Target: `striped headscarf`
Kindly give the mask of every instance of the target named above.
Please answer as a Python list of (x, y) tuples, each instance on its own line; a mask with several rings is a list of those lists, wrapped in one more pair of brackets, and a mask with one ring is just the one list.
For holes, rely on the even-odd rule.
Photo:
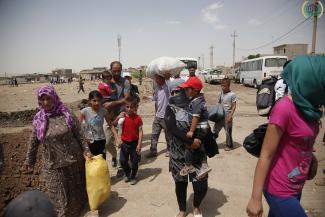
[[(73, 119), (72, 115), (68, 109), (63, 104), (52, 85), (47, 85), (38, 89), (37, 94), (38, 100), (39, 110), (34, 117), (33, 122), (33, 126), (36, 132), (37, 139), (42, 142), (44, 139), (47, 130), (48, 122), (49, 118), (57, 116), (62, 115), (65, 117), (66, 124), (67, 124), (69, 128), (72, 128), (73, 123)], [(49, 111), (45, 111), (45, 110), (42, 106), (41, 101), (41, 97), (44, 95), (48, 95), (46, 96), (52, 97), (51, 98), (53, 102), (53, 106), (51, 110)]]

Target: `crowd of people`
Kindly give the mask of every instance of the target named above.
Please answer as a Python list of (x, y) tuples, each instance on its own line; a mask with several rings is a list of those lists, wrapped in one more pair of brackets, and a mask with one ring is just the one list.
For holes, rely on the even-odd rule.
[[(84, 160), (100, 153), (106, 160), (106, 150), (111, 156), (112, 167), (120, 168), (120, 173), (124, 175), (124, 181), (133, 185), (137, 184), (137, 175), (141, 154), (143, 131), (143, 123), (141, 117), (137, 112), (140, 100), (138, 88), (131, 81), (132, 77), (129, 73), (121, 77), (122, 63), (115, 61), (110, 64), (110, 69), (102, 73), (102, 82), (98, 84), (98, 90), (94, 90), (89, 93), (89, 106), (81, 110), (79, 119), (62, 103), (53, 86), (49, 85), (40, 88), (37, 93), (39, 109), (33, 120), (33, 130), (24, 167), (25, 171), (31, 171), (35, 162), (37, 149), (40, 144), (44, 147), (42, 152), (43, 164), (41, 177), (45, 183), (47, 196), (54, 205), (57, 216), (79, 216), (86, 201)], [(270, 206), (269, 217), (307, 216), (300, 204), (301, 193), (305, 182), (309, 177), (314, 164), (313, 145), (319, 130), (319, 121), (321, 117), (320, 106), (325, 104), (325, 57), (315, 56), (302, 56), (295, 59), (286, 66), (282, 75), (290, 90), (275, 105), (269, 118), (269, 123), (259, 159), (256, 168), (252, 194), (246, 209), (248, 216), (257, 217), (263, 216), (262, 193)], [(194, 193), (193, 202), (193, 217), (203, 217), (200, 205), (208, 190), (208, 173), (213, 169), (208, 166), (207, 158), (218, 154), (218, 149), (210, 156), (211, 147), (223, 127), (226, 133), (226, 151), (230, 151), (234, 148), (232, 136), (232, 127), (237, 99), (236, 94), (230, 90), (230, 80), (226, 78), (221, 83), (222, 88), (217, 101), (224, 106), (225, 118), (210, 128), (208, 120), (208, 113), (201, 80), (195, 75), (196, 68), (192, 65), (189, 69), (189, 78), (185, 81), (177, 75), (172, 79), (159, 75), (154, 76), (153, 94), (142, 98), (155, 101), (155, 115), (152, 125), (150, 151), (146, 158), (157, 158), (157, 146), (160, 133), (164, 131), (166, 142), (166, 155), (169, 159), (169, 170), (175, 182), (175, 190), (179, 211), (176, 217), (185, 217), (187, 210), (186, 205), (188, 180), (192, 183)]]

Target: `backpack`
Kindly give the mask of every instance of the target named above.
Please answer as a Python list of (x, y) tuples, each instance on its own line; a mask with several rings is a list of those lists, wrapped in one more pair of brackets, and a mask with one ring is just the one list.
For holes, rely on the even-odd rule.
[(256, 99), (256, 103), (257, 111), (259, 115), (264, 117), (268, 117), (276, 101), (276, 93), (275, 86), (278, 81), (280, 81), (285, 85), (284, 90), (284, 92), (281, 97), (282, 97), (285, 92), (286, 94), (288, 89), (285, 82), (282, 78), (278, 79), (278, 78), (272, 76), (272, 77), (263, 81), (259, 88), (257, 92)]
[(261, 125), (257, 128), (253, 130), (253, 132), (244, 139), (243, 146), (246, 150), (247, 152), (256, 157), (259, 157), (264, 139), (268, 124), (267, 123)]

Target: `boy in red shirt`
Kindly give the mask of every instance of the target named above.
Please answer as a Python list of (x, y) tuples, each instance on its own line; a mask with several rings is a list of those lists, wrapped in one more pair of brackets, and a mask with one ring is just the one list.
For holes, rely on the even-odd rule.
[[(138, 104), (138, 100), (134, 97), (130, 96), (126, 99), (125, 112), (120, 113), (113, 123), (114, 126), (116, 126), (120, 118), (124, 118), (124, 122), (122, 127), (122, 131), (121, 138), (116, 139), (116, 143), (121, 144), (120, 157), (120, 163), (123, 169), (125, 175), (124, 182), (130, 182), (131, 185), (135, 185), (137, 183), (136, 176), (138, 169), (138, 164), (141, 158), (141, 146), (143, 134), (143, 130), (142, 127), (143, 123), (141, 117), (137, 114)], [(129, 159), (131, 162), (131, 168), (129, 163)]]

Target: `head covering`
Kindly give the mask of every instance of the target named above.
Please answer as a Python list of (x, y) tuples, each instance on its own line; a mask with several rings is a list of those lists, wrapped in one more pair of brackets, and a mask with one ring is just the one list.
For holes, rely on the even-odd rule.
[[(53, 116), (63, 115), (67, 124), (69, 128), (71, 128), (73, 124), (73, 120), (72, 115), (68, 109), (64, 106), (52, 85), (47, 85), (38, 89), (37, 94), (38, 99), (39, 111), (35, 116), (33, 122), (33, 126), (36, 131), (36, 135), (39, 141), (43, 141), (45, 134), (47, 130), (48, 121), (49, 117), (55, 117)], [(41, 104), (40, 98), (44, 95), (46, 95), (52, 98), (53, 103), (53, 107), (51, 111), (45, 111)]]
[(321, 117), (321, 112), (319, 108), (320, 106), (325, 104), (325, 56), (315, 55), (317, 56), (309, 56), (305, 55), (303, 56), (299, 56), (290, 62), (285, 68), (281, 75), (288, 85), (291, 92), (292, 97), (294, 103), (307, 121), (318, 121)]
[(195, 90), (200, 91), (203, 87), (203, 85), (201, 81), (198, 77), (194, 76), (192, 77), (191, 77), (185, 82), (178, 86), (182, 88), (187, 88), (189, 87), (194, 89)]
[(12, 200), (5, 209), (4, 217), (55, 217), (57, 216), (53, 205), (50, 201), (47, 195), (43, 192), (36, 190), (32, 191), (27, 191), (22, 193)]
[(130, 73), (131, 72), (123, 72), (123, 76), (124, 78), (127, 77), (132, 77)]

